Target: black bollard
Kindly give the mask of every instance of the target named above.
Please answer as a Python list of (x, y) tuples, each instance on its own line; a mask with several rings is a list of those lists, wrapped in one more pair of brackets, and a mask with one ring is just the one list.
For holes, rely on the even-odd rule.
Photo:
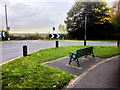
[(120, 47), (120, 41), (118, 39), (117, 43), (117, 47)]
[(59, 46), (58, 45), (58, 41), (56, 41), (56, 45), (57, 49)]
[(27, 56), (27, 46), (25, 44), (23, 47), (23, 55), (24, 57)]
[(86, 40), (84, 40), (84, 46), (86, 46)]

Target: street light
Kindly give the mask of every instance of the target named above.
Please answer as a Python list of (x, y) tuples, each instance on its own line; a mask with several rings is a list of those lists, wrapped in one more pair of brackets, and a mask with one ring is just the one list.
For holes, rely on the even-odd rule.
[[(86, 46), (86, 34), (87, 22), (87, 14), (85, 14), (85, 26), (84, 39), (84, 46)], [(80, 13), (82, 13), (81, 11)], [(83, 9), (82, 8), (82, 10), (83, 10)]]
[(85, 28), (84, 39), (84, 46), (86, 46), (86, 33), (87, 21), (86, 22), (87, 18), (87, 15), (85, 15)]

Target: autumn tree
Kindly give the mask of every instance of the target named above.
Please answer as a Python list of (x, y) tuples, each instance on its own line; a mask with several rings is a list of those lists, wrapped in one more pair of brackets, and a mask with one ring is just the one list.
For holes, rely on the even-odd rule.
[(112, 19), (111, 17), (112, 22), (115, 26), (116, 27), (114, 36), (115, 36), (116, 39), (120, 39), (119, 36), (120, 38), (120, 29), (119, 31), (120, 27), (120, 0), (116, 0), (115, 2), (114, 0), (114, 3), (112, 7), (111, 8), (111, 15)]
[(67, 14), (67, 16), (65, 22), (67, 29), (68, 33), (75, 39), (75, 38), (80, 39), (84, 39), (85, 22), (85, 17), (87, 17), (87, 39), (105, 39), (108, 35), (108, 37), (111, 36), (111, 27), (114, 27), (111, 24), (111, 20), (109, 12), (110, 8), (106, 6), (108, 5), (107, 4), (104, 0), (104, 2), (75, 2), (74, 6), (71, 8)]
[(112, 7), (111, 8), (111, 12), (112, 22), (118, 24), (120, 20), (120, 0), (116, 0), (115, 2), (114, 0), (114, 3)]
[(58, 30), (62, 33), (60, 34), (65, 34), (66, 30), (65, 26), (60, 24), (58, 28), (60, 29)]

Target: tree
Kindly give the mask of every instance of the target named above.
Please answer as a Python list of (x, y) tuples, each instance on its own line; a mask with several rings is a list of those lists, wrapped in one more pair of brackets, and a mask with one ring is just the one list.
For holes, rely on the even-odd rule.
[[(120, 0), (116, 0), (115, 2), (114, 0), (114, 3), (112, 7), (111, 8), (111, 12), (112, 22), (118, 24), (118, 21), (120, 21)], [(118, 12), (118, 10), (119, 10), (119, 11)]]
[(40, 39), (40, 35), (37, 31), (35, 35), (34, 36), (35, 41), (36, 40)]
[(80, 39), (84, 39), (85, 22), (85, 16), (87, 16), (87, 38), (90, 39), (102, 39), (106, 38), (106, 35), (108, 32), (111, 33), (111, 31), (109, 27), (109, 26), (112, 27), (110, 23), (111, 23), (111, 21), (109, 13), (110, 8), (108, 6), (107, 8), (107, 3), (105, 2), (75, 2), (74, 6), (71, 8), (67, 14), (67, 16), (65, 22), (67, 29), (68, 33), (75, 39), (75, 38)]
[(60, 34), (65, 34), (66, 30), (65, 26), (60, 24), (59, 29), (59, 31), (62, 33)]
[(115, 36), (117, 36), (116, 40), (117, 39), (120, 39), (117, 37), (120, 37), (120, 29), (119, 31), (120, 27), (120, 0), (116, 0), (115, 2), (114, 0), (114, 3), (112, 7), (111, 8), (111, 18), (112, 22), (115, 26), (116, 27), (115, 30)]

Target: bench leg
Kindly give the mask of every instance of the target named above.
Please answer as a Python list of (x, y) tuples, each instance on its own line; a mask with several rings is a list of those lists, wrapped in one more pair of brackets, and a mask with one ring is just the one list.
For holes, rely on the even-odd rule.
[(95, 61), (95, 59), (94, 54), (92, 52), (92, 56)]
[(87, 58), (87, 55), (85, 55), (85, 58)]
[(77, 60), (78, 67), (80, 67), (80, 65), (78, 59)]
[(70, 58), (69, 65), (70, 65), (72, 58)]

